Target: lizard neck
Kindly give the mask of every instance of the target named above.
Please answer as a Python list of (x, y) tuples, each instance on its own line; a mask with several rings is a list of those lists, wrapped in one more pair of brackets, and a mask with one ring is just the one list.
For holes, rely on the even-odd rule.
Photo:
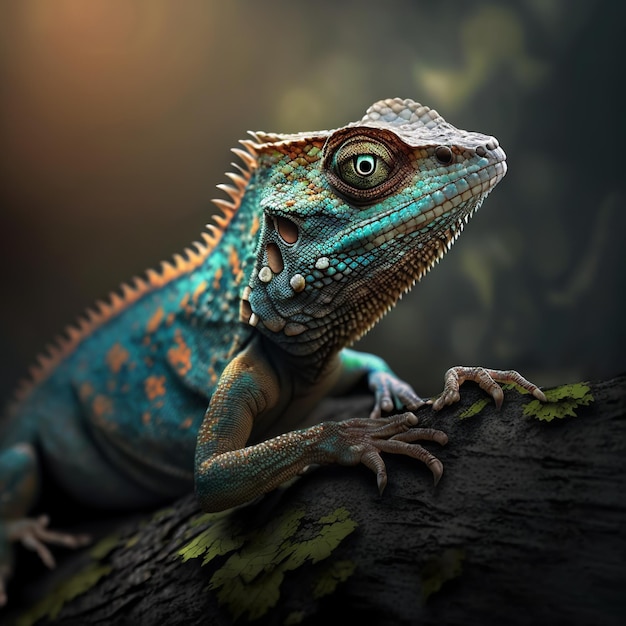
[[(330, 255), (309, 261), (289, 261), (290, 271), (272, 273), (271, 280), (263, 280), (263, 264), (257, 264), (252, 274), (251, 287), (245, 290), (242, 303), (242, 320), (256, 327), (259, 332), (289, 355), (305, 358), (315, 369), (342, 349), (351, 345), (370, 330), (433, 265), (450, 247), (460, 232), (465, 217), (476, 210), (482, 199), (478, 196), (466, 204), (461, 214), (453, 212), (442, 217), (435, 232), (429, 229), (406, 234), (402, 239), (391, 238), (378, 247), (367, 248), (362, 246), (345, 254), (341, 257)], [(338, 273), (343, 273), (344, 278), (336, 280)]]

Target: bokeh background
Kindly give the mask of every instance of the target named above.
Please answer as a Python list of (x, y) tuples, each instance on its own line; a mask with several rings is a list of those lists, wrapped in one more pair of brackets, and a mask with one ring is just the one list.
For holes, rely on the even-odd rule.
[(434, 107), (458, 127), (494, 134), (508, 152), (509, 172), (444, 260), (360, 345), (383, 356), (425, 396), (439, 391), (444, 370), (454, 363), (517, 368), (542, 385), (611, 376), (626, 370), (626, 248), (625, 173), (626, 105), (623, 94), (626, 4), (609, 0), (391, 1), (318, 0), (314, 2), (231, 0), (2, 0), (0, 7), (0, 395), (6, 398), (42, 346), (97, 298), (196, 240), (213, 210), (209, 201), (233, 158), (228, 151), (250, 129), (285, 132), (336, 127), (359, 118), (370, 103), (388, 96), (410, 97)]

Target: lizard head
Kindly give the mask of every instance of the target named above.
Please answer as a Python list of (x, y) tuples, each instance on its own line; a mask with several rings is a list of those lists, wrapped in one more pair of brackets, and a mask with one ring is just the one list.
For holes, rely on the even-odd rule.
[(258, 163), (253, 180), (264, 217), (258, 240), (256, 263), (243, 299), (242, 317), (289, 351), (300, 354), (315, 353), (322, 342), (334, 349), (348, 345), (370, 329), (449, 249), (480, 204), (506, 172), (505, 154), (494, 137), (456, 129), (435, 111), (410, 100), (389, 99), (371, 106), (362, 120), (337, 130), (289, 135), (254, 134)]

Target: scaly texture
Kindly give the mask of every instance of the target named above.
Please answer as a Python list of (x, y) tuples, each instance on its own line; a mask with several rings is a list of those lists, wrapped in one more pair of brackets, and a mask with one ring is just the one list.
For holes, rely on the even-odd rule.
[[(46, 518), (26, 518), (37, 499), (41, 459), (59, 484), (82, 503), (108, 508), (129, 508), (161, 503), (195, 488), (202, 507), (209, 511), (235, 506), (267, 492), (313, 463), (365, 464), (376, 472), (380, 491), (388, 481), (380, 451), (409, 455), (429, 465), (437, 482), (443, 472), (441, 462), (414, 441), (447, 442), (444, 432), (416, 427), (417, 419), (411, 412), (384, 419), (380, 414), (402, 408), (412, 411), (425, 404), (409, 385), (397, 379), (380, 358), (346, 349), (388, 311), (448, 250), (474, 212), (506, 172), (505, 155), (494, 137), (458, 130), (432, 110), (410, 100), (390, 99), (373, 104), (362, 120), (337, 130), (285, 135), (256, 132), (235, 151), (242, 162), (230, 185), (219, 185), (230, 199), (215, 201), (221, 212), (194, 248), (114, 294), (71, 327), (39, 361), (0, 426), (0, 605), (5, 601), (3, 579), (8, 577), (12, 542), (21, 541), (51, 566), (54, 562), (46, 543), (79, 546), (85, 539), (48, 531)], [(325, 423), (297, 431), (305, 414), (327, 393), (340, 393), (365, 376), (375, 397), (371, 418)], [(455, 367), (447, 372), (444, 392), (433, 408), (458, 400), (458, 386), (466, 379), (476, 380), (499, 404), (502, 392), (497, 382), (510, 381), (524, 386), (541, 400), (544, 394), (514, 372)]]

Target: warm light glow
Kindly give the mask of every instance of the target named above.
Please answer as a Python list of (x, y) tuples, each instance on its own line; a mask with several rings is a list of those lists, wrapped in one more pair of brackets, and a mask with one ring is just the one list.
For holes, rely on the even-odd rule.
[[(175, 120), (179, 131), (192, 122), (180, 110), (208, 76), (204, 69), (211, 54), (213, 23), (211, 2), (180, 3), (169, 0), (23, 0), (0, 8), (0, 42), (11, 62), (11, 70), (3, 84), (3, 110), (0, 118), (1, 152), (12, 155), (8, 164), (10, 177), (29, 176), (23, 184), (29, 187), (63, 188), (65, 196), (64, 212), (85, 211), (81, 203), (73, 204), (68, 193), (79, 186), (87, 189), (90, 177), (114, 176), (126, 178), (126, 168), (139, 144), (137, 137), (154, 137), (153, 129)], [(119, 203), (112, 202), (109, 212), (122, 211)], [(154, 145), (154, 153), (163, 152), (163, 147)], [(134, 177), (133, 184), (140, 184), (140, 178)], [(141, 150), (150, 150), (144, 141)]]
[[(22, 3), (19, 7), (21, 15), (17, 25), (22, 32), (15, 36), (23, 63), (33, 80), (32, 88), (42, 91), (37, 96), (81, 118), (81, 111), (88, 107), (87, 116), (93, 117), (93, 107), (115, 117), (128, 114), (127, 107), (142, 99), (141, 116), (146, 119), (145, 101), (149, 101), (152, 115), (158, 117), (186, 90), (191, 66), (184, 42), (174, 40), (170, 28), (176, 23), (175, 4), (164, 0), (39, 0)], [(174, 83), (166, 90), (155, 89), (153, 84), (165, 77)]]

